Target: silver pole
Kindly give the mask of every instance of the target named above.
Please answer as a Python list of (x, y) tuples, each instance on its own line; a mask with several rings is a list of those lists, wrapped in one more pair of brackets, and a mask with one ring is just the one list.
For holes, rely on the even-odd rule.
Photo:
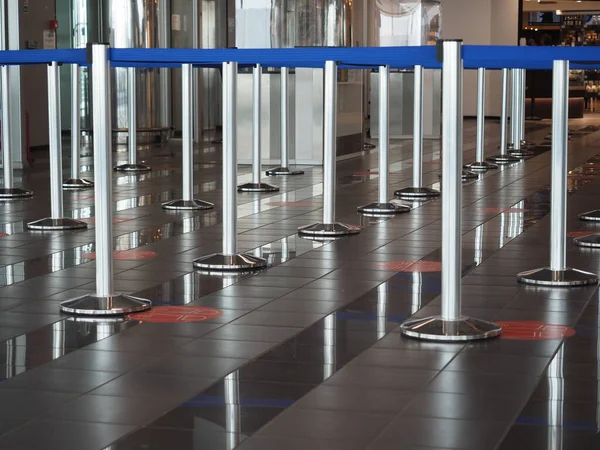
[(113, 244), (112, 221), (112, 146), (110, 102), (110, 64), (107, 57), (108, 45), (95, 43), (92, 47), (92, 63), (91, 72), (93, 101), (94, 105), (93, 124), (94, 163), (96, 172), (95, 195), (95, 211), (96, 219), (95, 236), (96, 258), (96, 293), (61, 302), (60, 308), (64, 312), (85, 315), (112, 316), (146, 310), (152, 306), (150, 301), (123, 294), (116, 294), (113, 290)]
[[(200, 91), (200, 85), (199, 70), (193, 70), (193, 90), (194, 94), (193, 103), (193, 131), (194, 135), (193, 137), (194, 143), (199, 143), (201, 135), (200, 120), (201, 120), (200, 113), (200, 101), (199, 97)], [(200, 7), (199, 2), (202, 0), (192, 0), (192, 47), (196, 49), (200, 47), (199, 23), (200, 11)]]
[(193, 119), (192, 110), (193, 106), (192, 87), (192, 64), (182, 64), (182, 141), (183, 193), (183, 201), (191, 201), (193, 198), (193, 131)]
[(324, 89), (323, 145), (324, 149), (323, 156), (323, 222), (300, 227), (298, 231), (300, 235), (312, 239), (333, 239), (344, 236), (359, 233), (360, 229), (355, 226), (335, 222), (336, 165), (337, 111), (337, 63), (333, 61), (325, 61)]
[(526, 69), (518, 69), (520, 77), (519, 83), (520, 93), (519, 97), (521, 114), (519, 122), (519, 138), (522, 143), (526, 142), (525, 141), (525, 121), (526, 113), (525, 115), (526, 93)]
[(518, 102), (519, 89), (518, 85), (519, 83), (518, 70), (516, 69), (511, 70), (510, 93), (510, 132), (509, 147), (517, 148), (515, 146), (518, 133), (518, 110), (519, 100)]
[(524, 79), (524, 73), (523, 69), (513, 69), (513, 84), (512, 107), (514, 116), (511, 120), (511, 128), (513, 131), (513, 149), (507, 152), (511, 155), (520, 158), (524, 158), (533, 155), (530, 150), (522, 148), (525, 144), (523, 140), (524, 126), (524, 120), (525, 116), (524, 109), (524, 87), (523, 83)]
[(442, 187), (444, 195), (442, 206), (442, 272), (441, 316), (422, 318), (406, 322), (401, 326), (401, 332), (411, 337), (430, 340), (451, 341), (459, 341), (483, 339), (499, 335), (502, 329), (495, 324), (461, 316), (462, 242), (462, 189), (463, 109), (463, 79), (462, 42), (454, 40), (441, 41), (443, 52), (442, 100), (442, 142), (443, 166)]
[(62, 129), (61, 124), (60, 89), (59, 80), (59, 62), (52, 62), (48, 67), (48, 97), (49, 119), (49, 147), (50, 171), (51, 219), (58, 219), (63, 217), (62, 180), (62, 148), (61, 133)]
[(110, 122), (110, 88), (109, 84), (110, 70), (110, 64), (107, 58), (108, 45), (94, 45), (92, 49), (93, 66), (92, 64), (93, 96), (94, 107), (93, 122), (94, 163), (96, 172), (95, 195), (95, 212), (96, 216), (95, 225), (96, 255), (96, 289), (98, 297), (110, 297), (113, 293), (113, 261), (112, 204), (112, 177), (110, 172), (112, 165), (112, 140)]
[(336, 148), (337, 126), (337, 64), (333, 61), (326, 61), (325, 66), (324, 132), (323, 142), (324, 146), (324, 163), (323, 170), (324, 174), (323, 185), (324, 204), (323, 211), (323, 224), (335, 224), (336, 158), (335, 152)]
[(509, 88), (508, 84), (509, 78), (509, 69), (504, 68), (502, 71), (502, 90), (501, 113), (501, 120), (500, 143), (500, 155), (507, 155), (507, 128), (508, 104)]
[(136, 78), (136, 69), (132, 67), (127, 68), (128, 88), (128, 154), (129, 164), (133, 166), (137, 163), (137, 113), (136, 109), (137, 105)]
[(10, 106), (9, 68), (7, 65), (1, 67), (2, 83), (2, 139), (3, 161), (4, 185), (4, 189), (12, 189), (14, 184), (13, 175), (13, 164), (12, 160), (11, 147)]
[(237, 173), (237, 122), (236, 107), (237, 85), (237, 62), (223, 63), (223, 76), (224, 80), (223, 87), (223, 254), (228, 255), (237, 255), (237, 193), (236, 189)]
[(564, 287), (568, 287), (595, 284), (599, 281), (595, 274), (567, 267), (566, 257), (567, 191), (568, 125), (569, 91), (569, 61), (559, 61), (553, 61), (552, 120), (551, 201), (550, 260), (550, 266), (517, 274), (518, 281), (528, 284)]
[(550, 270), (561, 271), (566, 269), (566, 250), (567, 176), (568, 122), (568, 81), (569, 61), (554, 61), (553, 68), (553, 109), (552, 132), (551, 199), (550, 266)]
[(414, 101), (413, 140), (413, 187), (420, 188), (422, 187), (422, 165), (423, 143), (423, 95), (424, 71), (422, 66), (418, 65), (414, 67)]
[(390, 144), (389, 121), (389, 94), (390, 66), (379, 66), (380, 90), (379, 113), (380, 120), (379, 143), (379, 203), (383, 205), (388, 202), (389, 178), (389, 154)]
[(80, 119), (79, 115), (80, 99), (80, 89), (79, 66), (78, 64), (72, 64), (71, 67), (71, 179), (79, 179), (80, 175)]
[(253, 107), (252, 128), (253, 132), (252, 136), (253, 152), (253, 160), (252, 175), (253, 183), (259, 184), (261, 180), (261, 104), (262, 82), (261, 84), (262, 69), (261, 65), (256, 65), (253, 69)]
[(281, 157), (281, 168), (289, 168), (289, 157), (288, 153), (289, 137), (289, 104), (288, 97), (289, 93), (288, 89), (289, 75), (289, 68), (285, 67), (282, 67), (280, 76), (281, 82), (280, 111), (280, 135)]
[(477, 104), (477, 127), (476, 150), (476, 162), (482, 162), (485, 158), (484, 154), (485, 150), (485, 108), (486, 86), (486, 72), (485, 68), (478, 68), (478, 81)]
[(442, 190), (444, 197), (442, 204), (442, 220), (444, 232), (442, 236), (442, 287), (441, 298), (442, 302), (441, 315), (442, 320), (453, 321), (460, 319), (461, 313), (462, 244), (462, 150), (463, 146), (462, 113), (462, 73), (461, 42), (444, 42), (443, 89), (442, 112), (443, 116), (442, 133), (443, 174), (442, 181)]

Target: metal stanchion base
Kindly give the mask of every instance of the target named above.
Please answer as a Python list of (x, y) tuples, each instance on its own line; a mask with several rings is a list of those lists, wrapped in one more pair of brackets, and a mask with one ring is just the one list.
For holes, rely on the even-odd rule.
[(410, 320), (402, 324), (400, 328), (401, 333), (409, 337), (425, 340), (449, 342), (456, 341), (466, 341), (479, 340), (497, 337), (502, 333), (502, 328), (495, 323), (468, 317), (462, 317), (458, 320), (445, 320), (440, 316), (432, 316), (432, 317)]
[(162, 208), (168, 210), (205, 210), (214, 208), (214, 205), (212, 203), (200, 200), (195, 199), (191, 200), (185, 200), (181, 199), (179, 200), (175, 200), (168, 202), (162, 203)]
[(463, 170), (462, 175), (462, 181), (472, 180), (475, 179), (479, 178), (479, 175), (475, 173), (468, 170)]
[(513, 163), (520, 162), (519, 158), (506, 154), (499, 154), (487, 158), (487, 160), (495, 164), (499, 164), (500, 165), (505, 164), (509, 164)]
[(238, 191), (241, 192), (278, 192), (281, 188), (265, 183), (246, 183), (246, 184), (238, 186)]
[(579, 216), (580, 220), (589, 221), (600, 221), (600, 210), (593, 210), (595, 211), (590, 211), (579, 214)]
[(511, 150), (508, 150), (508, 154), (515, 157), (520, 159), (529, 157), (533, 156), (533, 152), (529, 150), (523, 149), (515, 149)]
[(363, 144), (363, 150), (371, 150), (375, 148), (377, 146), (371, 143), (365, 142)]
[(49, 231), (68, 230), (85, 229), (88, 227), (87, 223), (77, 220), (69, 218), (44, 218), (27, 224), (28, 229), (33, 230)]
[(438, 197), (441, 195), (440, 191), (425, 187), (408, 187), (410, 188), (405, 188), (395, 191), (394, 194), (397, 197), (405, 199), (416, 200), (416, 201), (428, 199)]
[(267, 266), (267, 261), (262, 258), (247, 254), (226, 255), (222, 254), (213, 254), (196, 259), (192, 262), (195, 269), (206, 271), (226, 272), (243, 271), (251, 271), (268, 267)]
[(474, 161), (476, 162), (469, 163), (462, 166), (466, 169), (474, 171), (485, 171), (489, 170), (498, 169), (498, 165), (485, 161)]
[(528, 150), (532, 149), (536, 147), (536, 144), (532, 142), (524, 140), (522, 140), (521, 143), (521, 148), (524, 149), (528, 149)]
[(600, 234), (591, 234), (593, 235), (584, 236), (573, 239), (573, 243), (578, 246), (582, 247), (593, 248), (600, 248)]
[(318, 223), (314, 224), (308, 225), (299, 228), (298, 231), (299, 235), (304, 237), (316, 239), (335, 239), (341, 237), (360, 233), (360, 228), (355, 226), (339, 223), (327, 224)]
[(34, 192), (18, 188), (0, 188), (0, 201), (5, 200), (17, 199), (24, 198), (32, 197)]
[(385, 216), (408, 212), (412, 209), (408, 206), (396, 203), (390, 202), (388, 203), (374, 203), (363, 206), (357, 208), (358, 212), (364, 215), (377, 217), (380, 216)]
[(101, 297), (94, 295), (88, 295), (65, 301), (60, 304), (60, 309), (62, 312), (86, 316), (115, 316), (138, 312), (150, 309), (152, 305), (151, 301), (123, 294), (116, 294), (106, 297)]
[(564, 270), (555, 271), (549, 268), (541, 268), (519, 273), (517, 276), (518, 281), (525, 284), (559, 287), (565, 287), (580, 286), (594, 284), (598, 283), (598, 277), (594, 274), (576, 269), (568, 268)]
[(127, 172), (133, 173), (138, 172), (143, 172), (152, 171), (151, 167), (148, 166), (144, 164), (137, 163), (135, 164), (125, 164), (114, 167), (114, 171)]
[(278, 167), (276, 168), (270, 169), (266, 171), (266, 175), (269, 176), (284, 176), (299, 175), (304, 174), (304, 171), (300, 170), (290, 170), (289, 168), (285, 167)]
[(94, 186), (94, 182), (86, 179), (75, 179), (71, 178), (63, 181), (63, 189), (68, 190), (77, 190), (93, 188)]

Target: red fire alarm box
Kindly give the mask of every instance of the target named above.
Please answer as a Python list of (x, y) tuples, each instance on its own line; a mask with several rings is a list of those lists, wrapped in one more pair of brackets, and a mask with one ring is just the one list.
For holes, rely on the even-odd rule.
[(50, 20), (49, 23), (49, 28), (52, 29), (57, 29), (58, 27), (58, 20)]

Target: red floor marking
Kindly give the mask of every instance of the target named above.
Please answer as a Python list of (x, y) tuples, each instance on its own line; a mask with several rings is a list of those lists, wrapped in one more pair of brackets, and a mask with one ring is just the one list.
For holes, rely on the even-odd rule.
[(206, 307), (182, 306), (156, 306), (147, 311), (127, 315), (128, 319), (138, 320), (142, 322), (163, 323), (172, 323), (201, 322), (222, 316), (223, 312), (217, 309)]
[[(119, 251), (114, 251), (113, 256), (115, 260), (130, 260), (149, 259), (157, 257), (159, 255), (156, 253), (151, 251), (135, 250), (121, 250)], [(88, 259), (96, 259), (96, 252), (90, 252), (83, 254), (83, 258)]]
[(0, 235), (0, 239), (1, 237), (5, 237), (9, 236), (9, 234), (1, 232)]
[(396, 261), (382, 262), (376, 263), (376, 267), (386, 270), (392, 270), (400, 272), (437, 272), (441, 271), (441, 262), (437, 261), (416, 261), (406, 260), (404, 261)]
[(576, 231), (574, 232), (569, 232), (567, 233), (567, 237), (574, 238), (587, 236), (597, 234), (596, 232), (590, 231)]
[(346, 225), (354, 227), (361, 229), (363, 229), (366, 227), (361, 225), (355, 224), (346, 224)]
[(354, 172), (353, 175), (358, 176), (379, 175), (378, 174), (380, 173), (377, 171), (356, 171), (358, 172)]
[(271, 202), (267, 203), (267, 206), (286, 206), (299, 207), (303, 207), (314, 206), (314, 203), (310, 202), (305, 202), (299, 201), (297, 202)]
[(477, 210), (482, 212), (491, 213), (522, 213), (529, 212), (529, 209), (515, 208), (478, 208)]
[[(114, 222), (112, 223), (120, 223), (127, 222), (132, 220), (134, 219), (129, 218), (125, 218), (113, 217), (112, 221)], [(85, 218), (77, 219), (83, 222), (90, 223), (95, 223), (95, 218), (93, 217), (91, 218)]]
[(512, 340), (552, 340), (566, 338), (575, 335), (575, 330), (567, 326), (550, 324), (533, 321), (501, 321), (497, 323), (504, 329), (500, 338)]

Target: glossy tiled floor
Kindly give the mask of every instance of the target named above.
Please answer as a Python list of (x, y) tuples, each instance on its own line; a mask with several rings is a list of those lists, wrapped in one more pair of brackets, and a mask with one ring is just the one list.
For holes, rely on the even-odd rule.
[[(276, 194), (239, 194), (239, 249), (267, 257), (270, 268), (260, 273), (226, 277), (192, 272), (193, 259), (220, 250), (221, 222), (220, 148), (208, 145), (195, 151), (196, 196), (218, 206), (209, 212), (167, 213), (159, 205), (180, 195), (179, 142), (140, 151), (139, 157), (153, 166), (152, 173), (134, 176), (114, 174), (116, 289), (151, 299), (156, 307), (151, 318), (96, 324), (60, 315), (59, 302), (95, 290), (93, 191), (64, 193), (66, 215), (88, 221), (88, 231), (35, 233), (25, 230), (26, 222), (49, 215), (47, 164), (42, 155), (20, 183), (36, 191), (33, 201), (1, 205), (0, 273), (0, 449), (131, 450), (242, 450), (525, 449), (594, 449), (600, 447), (600, 342), (598, 338), (598, 293), (595, 287), (568, 289), (535, 289), (516, 284), (516, 273), (548, 263), (550, 147), (539, 145), (534, 158), (485, 175), (463, 187), (463, 313), (506, 324), (505, 338), (474, 344), (431, 344), (400, 337), (397, 326), (407, 318), (439, 312), (441, 217), (441, 200), (417, 205), (412, 212), (387, 220), (361, 219), (355, 208), (377, 199), (376, 151), (338, 164), (337, 219), (364, 227), (360, 235), (326, 244), (304, 240), (296, 236), (296, 227), (320, 220), (322, 203), (322, 169), (307, 167), (305, 176), (268, 180), (283, 188)], [(599, 170), (586, 162), (599, 153), (600, 133), (587, 122), (571, 124), (578, 132), (570, 140), (568, 230), (573, 233), (597, 231), (598, 226), (578, 221), (577, 212), (598, 208)], [(411, 142), (398, 140), (391, 151), (391, 190), (411, 185)], [(568, 260), (576, 268), (600, 272), (600, 252), (575, 248), (568, 239)], [(436, 185), (440, 168), (438, 142), (426, 142), (425, 184)], [(544, 144), (548, 123), (528, 123), (528, 139)], [(465, 162), (474, 155), (474, 122), (465, 123)], [(488, 153), (496, 151), (498, 123), (488, 123)], [(249, 168), (240, 168), (239, 184), (250, 181)], [(93, 170), (89, 154), (83, 160), (86, 170)], [(118, 149), (115, 160), (125, 160), (125, 149)]]

